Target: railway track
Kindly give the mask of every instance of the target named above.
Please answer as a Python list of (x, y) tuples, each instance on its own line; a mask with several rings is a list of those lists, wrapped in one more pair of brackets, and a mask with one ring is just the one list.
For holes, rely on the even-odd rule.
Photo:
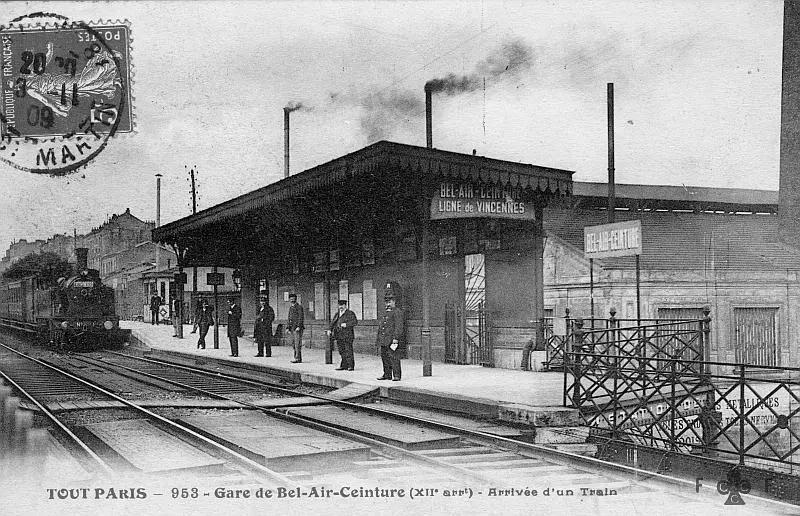
[[(382, 454), (354, 464), (382, 471), (378, 478), (396, 479), (416, 473), (415, 480), (420, 478), (417, 462), (425, 463), (435, 470), (430, 480), (442, 480), (441, 473), (500, 489), (511, 489), (523, 482), (567, 487), (586, 495), (624, 493), (630, 500), (643, 499), (687, 503), (680, 493), (696, 499), (697, 484), (656, 474), (465, 427), (454, 424), (339, 399), (328, 395), (310, 394), (325, 404), (316, 407), (267, 409), (241, 403), (292, 423), (305, 425), (350, 439), (367, 443)], [(279, 381), (259, 381), (213, 370), (207, 367), (198, 367), (163, 359), (155, 359), (114, 352), (110, 355), (126, 362), (125, 368), (131, 371), (180, 371), (184, 377), (192, 373), (208, 378), (213, 377), (293, 394)], [(350, 481), (360, 478), (348, 472), (329, 475), (315, 475), (302, 471), (286, 472), (291, 479), (330, 483)], [(397, 439), (397, 434), (412, 433), (415, 427), (446, 435), (440, 440)], [(710, 501), (690, 501), (687, 508), (708, 509), (704, 504), (718, 501), (718, 494), (711, 493)], [(790, 506), (777, 502), (749, 497), (780, 512)], [(201, 392), (236, 401), (207, 386), (196, 388)], [(387, 432), (386, 426), (395, 428)], [(418, 445), (424, 449), (414, 449)]]
[[(175, 434), (204, 446), (216, 453), (225, 456), (238, 467), (250, 472), (256, 478), (268, 479), (282, 486), (295, 486), (294, 482), (282, 475), (242, 455), (237, 451), (204, 436), (187, 427), (160, 415), (88, 381), (36, 358), (24, 354), (0, 343), (0, 348), (4, 353), (11, 353), (14, 358), (10, 360), (4, 359), (0, 368), (0, 372), (6, 381), (27, 399), (70, 440), (81, 453), (83, 462), (91, 462), (95, 467), (93, 473), (109, 474), (116, 470), (107, 461), (99, 456), (85, 440), (70, 429), (46, 405), (41, 398), (51, 398), (60, 394), (67, 393), (74, 395), (81, 392), (87, 392), (96, 397), (104, 396), (120, 403), (126, 407), (138, 418), (153, 422), (160, 428), (165, 428), (170, 431), (163, 436)], [(58, 386), (55, 393), (47, 391), (45, 385), (51, 381)], [(20, 361), (28, 361), (24, 366)]]
[[(95, 367), (103, 367), (170, 385), (178, 389), (227, 400), (246, 409), (221, 416), (192, 416), (164, 417), (101, 389), (102, 394), (116, 399), (138, 413), (201, 445), (228, 456), (253, 474), (253, 479), (265, 480), (286, 486), (323, 486), (327, 489), (367, 481), (389, 481), (393, 484), (442, 485), (455, 481), (474, 487), (478, 493), (510, 493), (538, 488), (569, 492), (573, 496), (617, 496), (624, 504), (643, 500), (684, 505), (691, 513), (718, 507), (722, 502), (717, 494), (695, 493), (695, 484), (548, 448), (435, 420), (342, 400), (330, 395), (306, 394), (320, 403), (310, 406), (267, 408), (233, 397), (239, 394), (272, 389), (296, 395), (297, 391), (286, 387), (281, 381), (260, 381), (163, 360), (113, 353), (110, 359), (80, 358)], [(275, 447), (264, 450), (238, 434), (251, 428), (255, 442), (277, 429), (285, 430), (299, 428), (330, 436), (355, 444), (321, 461), (321, 455), (299, 455), (303, 461), (274, 455)], [(771, 513), (791, 513), (796, 507), (750, 497), (749, 503), (767, 504)], [(287, 434), (286, 438), (271, 441), (279, 448), (293, 439)], [(90, 390), (99, 391), (85, 380), (73, 378)], [(54, 372), (54, 366), (36, 361), (50, 370)], [(243, 478), (234, 482), (248, 482)]]

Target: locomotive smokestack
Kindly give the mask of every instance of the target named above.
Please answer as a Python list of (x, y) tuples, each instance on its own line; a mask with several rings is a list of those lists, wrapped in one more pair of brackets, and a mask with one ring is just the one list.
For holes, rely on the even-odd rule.
[(76, 264), (79, 271), (82, 270), (88, 269), (88, 254), (89, 248), (75, 248), (76, 260)]
[(288, 178), (290, 174), (289, 162), (290, 156), (289, 146), (290, 130), (289, 131), (290, 123), (290, 116), (291, 108), (287, 107), (284, 107), (284, 143), (285, 177)]
[(432, 148), (432, 92), (430, 87), (426, 83), (425, 90), (425, 96), (426, 118), (426, 143), (428, 149)]

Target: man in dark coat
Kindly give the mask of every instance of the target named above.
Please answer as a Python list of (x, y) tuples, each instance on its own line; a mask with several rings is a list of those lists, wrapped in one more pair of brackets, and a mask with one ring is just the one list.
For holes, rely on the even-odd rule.
[(197, 345), (197, 349), (205, 349), (205, 339), (210, 327), (214, 324), (213, 313), (213, 307), (209, 306), (208, 301), (204, 299), (199, 312), (198, 321), (200, 332), (200, 336)]
[(200, 319), (202, 315), (203, 304), (199, 302), (196, 302), (195, 306), (193, 326), (191, 333), (196, 333), (198, 328)]
[(269, 306), (267, 298), (261, 297), (259, 300), (259, 308), (255, 322), (254, 329), (254, 337), (257, 343), (258, 351), (256, 357), (271, 357), (272, 324), (275, 318), (274, 310)]
[(242, 313), (241, 308), (237, 302), (236, 298), (231, 297), (229, 300), (228, 320), (227, 329), (227, 334), (230, 342), (231, 354), (232, 357), (238, 357), (238, 338), (241, 333), (241, 321)]
[(172, 320), (174, 329), (174, 333), (173, 337), (178, 337), (178, 328), (182, 323), (181, 305), (180, 300), (176, 295), (172, 302)]
[(389, 380), (400, 381), (402, 376), (401, 365), (401, 360), (405, 343), (405, 324), (403, 311), (397, 307), (393, 292), (389, 289), (385, 295), (386, 310), (381, 321), (377, 335), (377, 343), (380, 348), (383, 367), (383, 375), (377, 380)]
[(151, 298), (150, 302), (151, 320), (151, 324), (155, 325), (159, 325), (159, 312), (162, 302), (161, 298), (158, 294), (154, 294)]
[(304, 312), (301, 304), (297, 304), (297, 294), (290, 294), (289, 297), (290, 304), (287, 322), (287, 333), (291, 335), (291, 340), (294, 350), (294, 360), (290, 361), (293, 363), (302, 363), (302, 336), (304, 328)]
[(354, 357), (353, 348), (354, 332), (353, 328), (358, 322), (355, 313), (348, 309), (346, 300), (338, 300), (338, 312), (332, 321), (329, 329), (326, 333), (336, 340), (341, 358), (341, 365), (335, 370), (354, 370)]

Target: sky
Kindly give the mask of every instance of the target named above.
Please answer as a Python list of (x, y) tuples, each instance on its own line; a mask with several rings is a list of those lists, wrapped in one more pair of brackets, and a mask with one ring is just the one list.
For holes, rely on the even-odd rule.
[(60, 177), (31, 174), (0, 163), (0, 254), (13, 240), (47, 238), (57, 233), (84, 233), (127, 208), (141, 219), (156, 220), (156, 173), (162, 173), (162, 224), (191, 214), (191, 198), (187, 167), (197, 167), (198, 209), (204, 209), (283, 178), (283, 107), (300, 107), (291, 114), (291, 171), (297, 173), (384, 139), (414, 145), (425, 146), (424, 85), (431, 80), (441, 88), (434, 96), (433, 146), (441, 149), (570, 170), (577, 181), (605, 181), (607, 174), (606, 83), (614, 82), (616, 181), (626, 183), (778, 189), (783, 2), (776, 0), (641, 1), (487, 0), (483, 1), (239, 2), (15, 2), (1, 4), (0, 25), (34, 11), (54, 12), (80, 22), (127, 20), (131, 27), (135, 133), (116, 135), (97, 157), (76, 173)]

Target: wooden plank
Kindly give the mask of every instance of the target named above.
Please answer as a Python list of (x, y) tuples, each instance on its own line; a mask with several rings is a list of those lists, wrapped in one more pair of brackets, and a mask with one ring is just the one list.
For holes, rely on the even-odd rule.
[(361, 434), (381, 441), (408, 449), (421, 449), (440, 448), (444, 446), (453, 446), (460, 442), (460, 438), (456, 435), (446, 433), (433, 429), (426, 428), (397, 419), (359, 412), (355, 410), (336, 407), (326, 406), (324, 407), (313, 407), (289, 410), (288, 413), (324, 423), (332, 426)]
[(214, 435), (216, 439), (236, 449), (242, 454), (265, 464), (269, 467), (287, 466), (318, 469), (328, 463), (320, 458), (334, 456), (354, 460), (368, 459), (370, 452), (370, 447), (315, 430), (274, 419), (260, 413), (237, 413), (239, 414), (191, 416), (182, 419), (182, 423), (187, 425), (204, 435)]
[(224, 462), (203, 452), (174, 436), (155, 427), (148, 420), (139, 419), (89, 424), (84, 427), (107, 445), (137, 470), (147, 473), (155, 473), (169, 471), (178, 471), (200, 470), (209, 472), (214, 471), (221, 471)]

